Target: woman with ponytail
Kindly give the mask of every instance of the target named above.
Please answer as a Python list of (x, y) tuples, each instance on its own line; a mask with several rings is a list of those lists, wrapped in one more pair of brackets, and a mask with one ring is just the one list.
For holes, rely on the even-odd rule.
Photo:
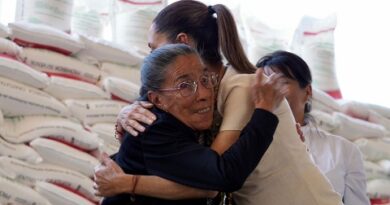
[[(216, 108), (214, 112), (214, 121), (209, 133), (203, 131), (201, 143), (208, 145), (216, 152), (221, 155), (239, 138), (241, 131), (248, 122), (253, 113), (253, 105), (251, 101), (251, 88), (255, 78), (255, 68), (248, 60), (241, 45), (233, 16), (225, 6), (220, 4), (209, 6), (197, 1), (182, 0), (166, 6), (156, 17), (151, 27), (149, 35), (149, 47), (153, 50), (166, 44), (179, 43), (184, 43), (196, 49), (207, 69), (218, 76), (218, 84), (216, 88)], [(335, 205), (342, 204), (341, 199), (318, 169), (312, 162), (297, 132), (294, 118), (287, 101), (283, 100), (273, 113), (279, 118), (279, 124), (273, 137), (273, 141), (257, 167), (247, 179), (241, 189), (232, 194), (238, 205), (255, 205), (259, 204), (274, 205), (286, 204), (295, 205)], [(172, 198), (191, 198), (205, 196), (209, 193), (196, 187), (190, 187), (174, 183), (159, 177), (143, 177), (138, 182), (136, 193), (150, 196)], [(128, 132), (134, 136), (145, 130), (144, 125), (153, 123), (156, 118), (149, 110), (153, 105), (146, 102), (135, 102), (122, 110), (118, 117), (116, 133), (120, 141), (123, 133)], [(111, 194), (110, 190), (116, 190), (115, 173), (121, 173), (113, 166), (106, 166), (95, 173), (107, 183), (101, 184), (97, 183), (95, 189), (103, 196)], [(226, 201), (228, 205), (232, 203), (231, 194), (227, 194)], [(132, 182), (126, 182), (125, 186), (132, 187)], [(227, 64), (223, 64), (223, 57), (227, 60)], [(191, 176), (191, 170), (187, 171)]]

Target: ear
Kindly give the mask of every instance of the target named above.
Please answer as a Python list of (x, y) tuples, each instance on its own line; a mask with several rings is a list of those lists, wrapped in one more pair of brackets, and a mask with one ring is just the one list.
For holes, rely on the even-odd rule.
[(182, 43), (188, 45), (190, 44), (190, 36), (189, 38), (188, 34), (182, 32), (178, 34), (177, 33), (176, 40), (178, 43)]
[(148, 98), (149, 102), (150, 102), (158, 108), (164, 110), (165, 110), (165, 106), (163, 96), (156, 92), (152, 91), (148, 91)]
[(312, 85), (310, 84), (305, 88), (306, 96), (306, 102), (307, 100), (312, 98)]

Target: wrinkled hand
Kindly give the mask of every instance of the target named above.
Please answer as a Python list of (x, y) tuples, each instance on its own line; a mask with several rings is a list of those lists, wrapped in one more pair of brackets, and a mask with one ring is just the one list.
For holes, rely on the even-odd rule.
[(102, 158), (102, 164), (95, 167), (94, 182), (93, 189), (94, 187), (94, 194), (97, 196), (101, 196), (106, 197), (115, 195), (127, 192), (131, 184), (131, 181), (125, 180), (126, 175), (120, 167), (112, 160), (105, 154)]
[(130, 133), (131, 135), (136, 136), (138, 135), (138, 132), (143, 132), (146, 128), (139, 123), (151, 124), (157, 117), (151, 112), (148, 110), (154, 106), (150, 102), (144, 101), (135, 101), (134, 103), (126, 106), (121, 110), (117, 118), (116, 127), (115, 133), (118, 140), (122, 142), (124, 132), (126, 131)]
[(285, 83), (286, 79), (284, 78), (282, 73), (275, 73), (271, 74), (268, 78), (263, 74), (263, 69), (258, 69), (256, 72), (256, 78), (253, 86), (252, 87), (252, 94), (254, 103), (256, 108), (261, 108), (272, 112), (275, 108), (279, 106), (280, 102), (284, 99), (288, 91), (288, 87)]

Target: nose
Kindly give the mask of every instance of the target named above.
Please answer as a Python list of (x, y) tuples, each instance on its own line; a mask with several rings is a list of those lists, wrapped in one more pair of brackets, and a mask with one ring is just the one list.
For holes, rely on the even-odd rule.
[(212, 88), (207, 88), (201, 83), (198, 82), (197, 96), (197, 100), (200, 101), (212, 101), (214, 98), (214, 89)]

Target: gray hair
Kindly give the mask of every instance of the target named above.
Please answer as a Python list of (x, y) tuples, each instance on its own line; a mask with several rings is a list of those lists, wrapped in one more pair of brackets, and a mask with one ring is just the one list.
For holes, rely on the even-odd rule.
[(175, 59), (179, 56), (194, 54), (196, 54), (196, 51), (190, 47), (184, 44), (167, 44), (155, 50), (146, 57), (141, 67), (141, 78), (142, 86), (140, 91), (140, 95), (143, 96), (149, 91), (155, 91), (161, 88), (161, 85), (165, 82), (166, 78), (166, 74), (168, 69), (168, 66), (173, 63)]

